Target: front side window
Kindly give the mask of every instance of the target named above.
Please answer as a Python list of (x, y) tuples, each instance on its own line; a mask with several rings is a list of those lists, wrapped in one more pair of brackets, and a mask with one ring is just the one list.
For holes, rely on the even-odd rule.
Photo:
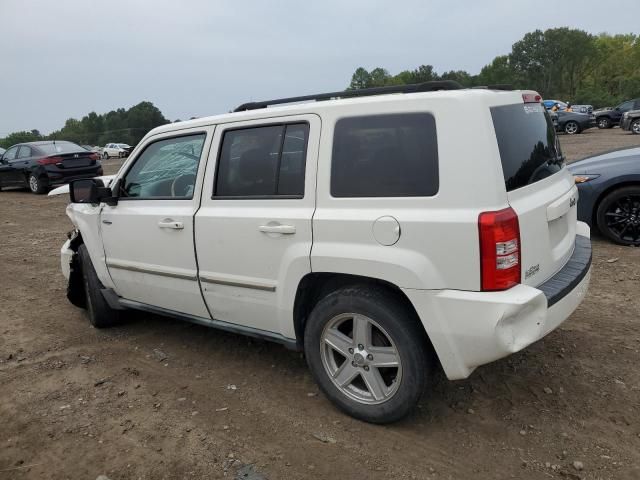
[(189, 199), (193, 198), (196, 176), (206, 134), (198, 134), (160, 140), (148, 145), (139, 156), (120, 184), (118, 194), (120, 198), (151, 199)]
[(302, 197), (304, 193), (304, 185), (307, 143), (309, 132), (309, 125), (305, 123), (274, 125), (231, 130), (224, 133), (221, 150), (219, 155), (214, 197)]
[(3, 156), (3, 160), (8, 160), (6, 161), (14, 160), (16, 157), (18, 151), (18, 147), (13, 147), (9, 149), (8, 149)]
[(427, 113), (407, 113), (343, 118), (337, 122), (335, 128), (331, 170), (331, 194), (335, 197), (383, 197), (432, 196), (437, 193), (439, 186), (437, 137), (434, 117)]

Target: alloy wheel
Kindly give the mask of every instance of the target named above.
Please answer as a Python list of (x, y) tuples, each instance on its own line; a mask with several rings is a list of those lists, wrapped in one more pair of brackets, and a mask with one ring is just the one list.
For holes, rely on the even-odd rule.
[(324, 368), (332, 383), (344, 394), (357, 402), (370, 405), (384, 403), (396, 394), (402, 378), (402, 365), (399, 352), (389, 335), (380, 325), (370, 318), (361, 314), (345, 313), (336, 316), (329, 321), (323, 330), (320, 341), (321, 357)]
[(612, 234), (622, 242), (640, 245), (640, 195), (629, 194), (621, 197), (614, 201), (605, 213), (605, 218), (606, 226)]
[(598, 127), (602, 129), (607, 128), (609, 124), (609, 123), (608, 119), (604, 118), (599, 120), (598, 121)]
[(34, 193), (38, 191), (39, 185), (38, 178), (32, 175), (29, 178), (29, 186), (31, 191), (34, 192)]
[(631, 131), (635, 134), (640, 134), (640, 120), (637, 120), (633, 122), (631, 126)]
[(578, 133), (579, 129), (578, 124), (575, 122), (568, 122), (565, 126), (565, 133), (570, 134), (570, 135)]

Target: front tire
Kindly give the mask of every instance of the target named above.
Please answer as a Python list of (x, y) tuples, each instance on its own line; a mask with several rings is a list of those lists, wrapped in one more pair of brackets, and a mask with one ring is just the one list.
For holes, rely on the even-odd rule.
[(82, 270), (82, 276), (84, 287), (85, 299), (87, 315), (90, 323), (96, 328), (105, 328), (110, 327), (117, 323), (119, 319), (119, 311), (112, 309), (108, 304), (104, 298), (101, 291), (104, 287), (98, 278), (85, 245), (81, 244), (78, 250), (79, 259)]
[(46, 193), (48, 186), (48, 182), (42, 178), (32, 173), (28, 176), (28, 185), (31, 192), (35, 194), (42, 194)]
[(600, 203), (597, 210), (596, 217), (597, 225), (602, 234), (615, 243), (625, 245), (640, 246), (640, 186), (629, 186), (620, 188), (608, 194)]
[(106, 152), (104, 152), (102, 156), (104, 160), (108, 160), (109, 158), (109, 154)]
[(634, 134), (640, 134), (640, 119), (633, 121), (630, 127), (631, 132)]
[(565, 124), (564, 128), (564, 132), (567, 134), (572, 135), (580, 133), (580, 127), (578, 123), (574, 121), (569, 121)]
[(611, 120), (607, 117), (602, 117), (597, 120), (597, 125), (599, 129), (604, 129), (611, 128), (612, 126)]
[(398, 296), (378, 287), (353, 286), (331, 293), (318, 302), (309, 316), (304, 335), (305, 356), (312, 375), (325, 395), (342, 411), (363, 421), (382, 424), (396, 421), (404, 417), (414, 409), (424, 389), (430, 374), (430, 358), (428, 354), (428, 341), (417, 316)]

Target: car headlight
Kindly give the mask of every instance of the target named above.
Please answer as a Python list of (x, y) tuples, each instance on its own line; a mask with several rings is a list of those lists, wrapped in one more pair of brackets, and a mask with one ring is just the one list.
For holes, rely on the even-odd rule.
[(597, 174), (582, 174), (578, 175), (573, 175), (575, 183), (580, 184), (588, 182), (599, 177), (601, 175)]

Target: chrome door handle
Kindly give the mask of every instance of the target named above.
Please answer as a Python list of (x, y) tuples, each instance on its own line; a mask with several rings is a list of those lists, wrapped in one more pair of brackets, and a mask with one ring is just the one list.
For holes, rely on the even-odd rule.
[(291, 225), (275, 224), (276, 225), (270, 224), (265, 225), (261, 225), (259, 228), (260, 231), (264, 233), (269, 233), (290, 234), (295, 234), (296, 230), (295, 226)]
[(184, 229), (184, 225), (183, 222), (174, 221), (170, 219), (166, 219), (157, 223), (160, 228), (166, 228), (179, 230)]

